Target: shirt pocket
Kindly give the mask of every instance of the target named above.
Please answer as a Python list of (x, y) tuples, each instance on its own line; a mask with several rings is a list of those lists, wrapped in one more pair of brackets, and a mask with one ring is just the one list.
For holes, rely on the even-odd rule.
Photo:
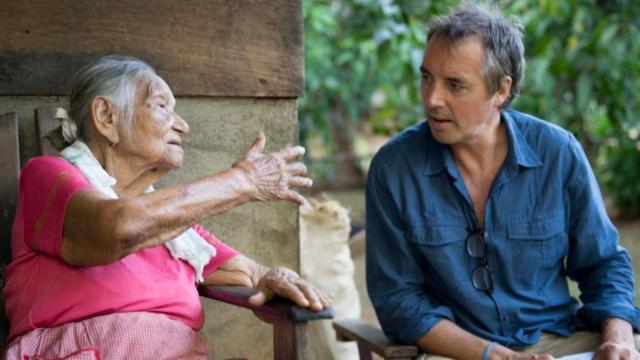
[(464, 240), (466, 240), (467, 232), (464, 225), (426, 225), (428, 226), (413, 227), (411, 236), (410, 237), (411, 241), (417, 245), (424, 246), (435, 247), (442, 246)]
[(409, 241), (415, 245), (416, 249), (426, 261), (431, 273), (442, 279), (446, 279), (450, 278), (452, 273), (460, 271), (466, 263), (464, 259), (466, 255), (465, 242), (467, 236), (467, 232), (464, 225), (426, 225), (428, 226), (415, 227), (411, 229), (411, 233), (408, 237)]
[(567, 245), (567, 238), (564, 230), (564, 222), (561, 216), (554, 216), (525, 222), (508, 224), (507, 233), (509, 244), (507, 253), (509, 269), (515, 277), (516, 285), (524, 286), (528, 288), (538, 288), (552, 276), (551, 272), (562, 268), (562, 262), (566, 253)]

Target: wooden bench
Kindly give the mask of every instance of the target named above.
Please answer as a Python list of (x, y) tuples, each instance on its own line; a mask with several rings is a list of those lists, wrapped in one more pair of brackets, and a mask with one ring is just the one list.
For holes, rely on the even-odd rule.
[[(332, 308), (319, 312), (314, 312), (295, 306), (292, 302), (282, 299), (275, 299), (266, 304), (259, 306), (254, 306), (248, 302), (248, 298), (253, 294), (254, 290), (250, 288), (231, 286), (203, 286), (199, 289), (201, 296), (246, 308), (252, 311), (262, 320), (273, 325), (273, 334), (274, 359), (283, 360), (304, 359), (308, 358), (306, 351), (307, 336), (305, 327), (307, 322), (311, 320), (333, 318), (333, 312)], [(18, 117), (16, 113), (0, 114), (0, 184), (0, 255), (1, 285), (4, 285), (4, 269), (11, 259), (11, 230), (16, 204), (19, 172), (20, 166), (18, 131)], [(40, 107), (35, 110), (37, 141), (40, 154), (47, 155), (54, 155), (58, 153), (53, 144), (60, 139), (50, 137), (51, 131), (59, 127), (60, 123), (56, 116), (56, 109), (52, 107)], [(4, 313), (4, 299), (0, 298), (1, 309), (0, 320), (0, 342), (4, 345), (8, 334), (9, 324)]]

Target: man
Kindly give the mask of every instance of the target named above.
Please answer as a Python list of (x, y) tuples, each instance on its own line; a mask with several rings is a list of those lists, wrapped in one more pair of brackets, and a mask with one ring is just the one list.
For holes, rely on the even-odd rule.
[[(459, 359), (551, 359), (555, 356), (592, 351), (598, 359), (640, 359), (634, 344), (633, 330), (640, 326), (640, 310), (634, 307), (633, 274), (628, 253), (618, 245), (618, 234), (606, 214), (598, 186), (581, 146), (569, 132), (533, 117), (507, 108), (520, 89), (525, 66), (522, 36), (519, 26), (481, 6), (467, 5), (447, 16), (438, 18), (431, 27), (421, 69), (421, 91), (427, 120), (402, 132), (380, 150), (372, 162), (367, 183), (367, 281), (369, 293), (383, 329), (391, 339), (418, 345), (426, 353)], [(567, 276), (579, 283), (581, 304), (568, 293)]]

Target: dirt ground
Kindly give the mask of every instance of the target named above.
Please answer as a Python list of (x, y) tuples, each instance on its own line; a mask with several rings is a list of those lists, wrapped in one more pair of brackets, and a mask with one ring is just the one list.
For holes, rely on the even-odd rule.
[[(632, 256), (636, 279), (635, 281), (636, 305), (640, 294), (638, 283), (640, 279), (640, 218), (634, 220), (614, 221), (620, 233), (620, 243), (628, 250)], [(329, 197), (335, 199), (348, 208), (349, 208), (353, 226), (361, 226), (364, 222), (364, 198), (363, 191), (346, 191), (334, 192), (326, 194)], [(377, 323), (377, 320), (367, 295), (365, 282), (364, 265), (365, 261), (363, 252), (354, 256), (354, 260), (356, 271), (355, 277), (362, 305), (362, 318), (372, 323)], [(572, 286), (574, 292), (576, 287)]]

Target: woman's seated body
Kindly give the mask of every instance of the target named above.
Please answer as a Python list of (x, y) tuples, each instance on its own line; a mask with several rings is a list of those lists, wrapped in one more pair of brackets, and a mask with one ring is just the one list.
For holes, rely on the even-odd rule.
[(305, 152), (302, 147), (290, 147), (264, 155), (265, 136), (260, 133), (246, 155), (227, 170), (187, 183), (156, 190), (151, 186), (169, 171), (179, 169), (183, 160), (182, 137), (190, 131), (187, 124), (174, 110), (175, 100), (169, 87), (150, 66), (135, 58), (105, 57), (81, 70), (75, 77), (70, 97), (69, 114), (72, 120), (64, 120), (62, 130), (69, 145), (59, 157), (38, 157), (29, 161), (21, 171), (18, 201), (12, 239), (13, 260), (6, 270), (6, 309), (11, 325), (6, 355), (8, 359), (87, 358), (117, 359), (206, 358), (207, 346), (197, 332), (203, 325), (203, 312), (196, 286), (200, 283), (252, 286), (257, 290), (250, 302), (261, 304), (276, 295), (292, 299), (297, 305), (317, 311), (330, 306), (330, 298), (287, 268), (271, 269), (244, 256), (219, 240), (197, 223), (203, 219), (250, 201), (285, 200), (300, 203), (304, 200), (293, 188), (312, 186), (303, 164), (293, 161)]

